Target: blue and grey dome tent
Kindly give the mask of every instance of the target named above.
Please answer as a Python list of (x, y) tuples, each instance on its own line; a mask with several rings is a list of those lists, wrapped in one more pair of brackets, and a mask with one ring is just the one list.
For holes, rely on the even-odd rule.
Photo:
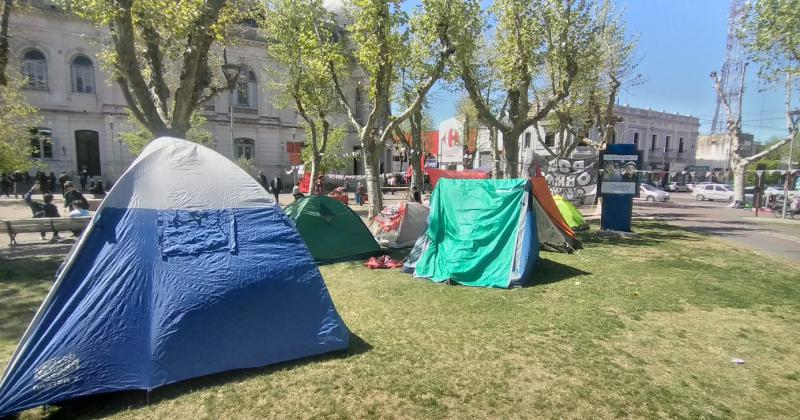
[(21, 340), (0, 383), (0, 417), (33, 407), (87, 395), (123, 390), (148, 390), (181, 380), (229, 370), (256, 367), (347, 348), (350, 334), (336, 311), (323, 280), (299, 234), (281, 210), (258, 183), (228, 159), (200, 145), (173, 138), (160, 138), (150, 143), (112, 188), (85, 232), (66, 259), (51, 290)]

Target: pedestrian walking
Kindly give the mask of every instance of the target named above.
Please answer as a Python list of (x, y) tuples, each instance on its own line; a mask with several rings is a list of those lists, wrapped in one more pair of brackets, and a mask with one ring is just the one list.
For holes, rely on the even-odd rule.
[(418, 190), (416, 186), (415, 186), (413, 187), (412, 188), (412, 195), (413, 201), (421, 204), (422, 203), (421, 194)]
[(259, 171), (259, 174), (257, 178), (258, 183), (264, 188), (264, 189), (269, 191), (269, 187), (267, 178), (264, 173), (263, 171)]
[(269, 188), (274, 196), (275, 198), (275, 202), (279, 204), (279, 195), (282, 191), (283, 187), (281, 178), (275, 173), (274, 177), (270, 183)]

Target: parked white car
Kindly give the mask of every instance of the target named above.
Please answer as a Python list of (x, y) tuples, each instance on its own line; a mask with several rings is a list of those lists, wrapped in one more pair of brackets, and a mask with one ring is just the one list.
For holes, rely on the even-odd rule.
[(670, 194), (664, 191), (646, 184), (641, 184), (639, 189), (640, 197), (638, 198), (648, 201), (661, 201), (666, 202), (670, 199)]
[(668, 184), (667, 188), (669, 188), (667, 190), (671, 192), (689, 192), (689, 188), (687, 184), (682, 184), (675, 182), (673, 182)]
[(697, 201), (707, 200), (714, 201), (714, 200), (721, 201), (733, 202), (734, 198), (734, 192), (729, 186), (722, 184), (707, 184), (700, 186), (696, 186), (693, 193)]

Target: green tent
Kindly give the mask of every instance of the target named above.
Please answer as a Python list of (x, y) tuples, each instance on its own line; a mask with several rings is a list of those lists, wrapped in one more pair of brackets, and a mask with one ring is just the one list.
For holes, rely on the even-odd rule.
[(406, 263), (405, 269), (413, 272), (414, 276), (426, 278), (436, 282), (453, 282), (469, 286), (505, 288), (519, 287), (530, 281), (537, 262), (540, 247), (530, 181), (526, 179), (483, 180), (442, 178), (438, 181), (432, 196), (428, 230), (417, 243)]
[(324, 195), (312, 195), (299, 199), (288, 206), (283, 210), (293, 221), (315, 260), (319, 262), (330, 262), (357, 259), (380, 254), (380, 248), (369, 230), (358, 215), (342, 202)]
[(553, 197), (561, 215), (570, 228), (577, 231), (589, 229), (589, 224), (584, 219), (582, 215), (576, 207), (570, 202), (559, 195), (554, 195)]

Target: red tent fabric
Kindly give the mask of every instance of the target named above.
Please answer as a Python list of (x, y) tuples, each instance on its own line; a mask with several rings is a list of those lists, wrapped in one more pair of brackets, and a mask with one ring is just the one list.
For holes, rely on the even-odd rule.
[(437, 169), (429, 168), (428, 173), (432, 187), (434, 188), (439, 178), (458, 179), (489, 179), (491, 172), (486, 170), (477, 169), (458, 171)]

